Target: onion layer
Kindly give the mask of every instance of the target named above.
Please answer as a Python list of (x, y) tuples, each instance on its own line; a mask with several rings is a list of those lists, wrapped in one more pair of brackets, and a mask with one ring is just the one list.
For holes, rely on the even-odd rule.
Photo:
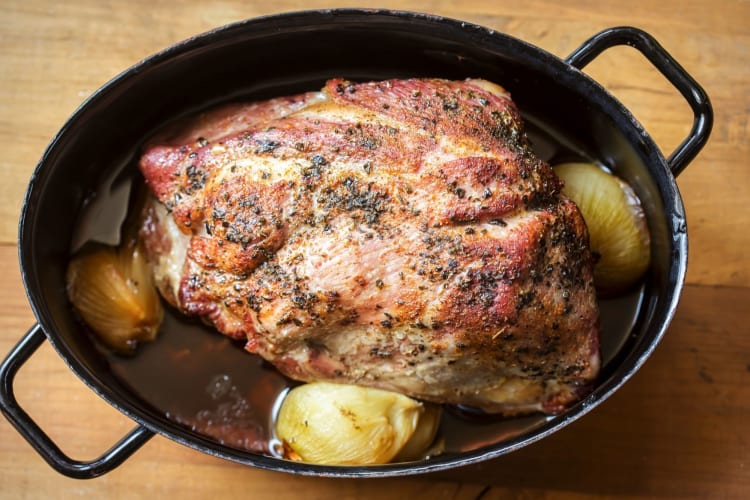
[(606, 295), (624, 291), (640, 280), (650, 265), (650, 238), (643, 208), (633, 189), (622, 180), (593, 164), (585, 163), (567, 163), (554, 166), (555, 173), (566, 183), (562, 191), (578, 205), (589, 231), (591, 250), (599, 257), (594, 268), (594, 282), (599, 292)]
[(434, 440), (440, 420), (440, 406), (427, 405), (395, 392), (349, 385), (320, 382), (314, 382), (294, 388), (286, 397), (281, 407), (276, 423), (276, 434), (284, 445), (287, 457), (311, 463), (337, 465), (360, 465), (383, 464), (394, 460), (405, 461), (420, 459)]
[(117, 248), (102, 246), (78, 255), (70, 262), (67, 272), (67, 293), (74, 307), (84, 321), (104, 344), (120, 353), (130, 353), (135, 349), (137, 342), (154, 340), (163, 318), (163, 311), (144, 252), (140, 245), (133, 243)]

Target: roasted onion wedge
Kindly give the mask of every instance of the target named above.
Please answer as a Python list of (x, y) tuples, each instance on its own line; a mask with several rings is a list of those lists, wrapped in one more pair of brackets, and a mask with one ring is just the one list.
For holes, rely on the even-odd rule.
[(403, 395), (393, 392), (357, 386), (322, 382), (315, 382), (299, 386), (291, 390), (282, 404), (276, 422), (276, 434), (283, 444), (286, 457), (311, 463), (335, 465), (367, 465), (388, 463), (394, 460), (405, 461), (420, 459), (434, 440), (440, 420), (440, 406), (422, 403)]
[(594, 268), (594, 283), (601, 294), (608, 295), (618, 293), (626, 290), (642, 278), (650, 263), (650, 239), (643, 209), (633, 189), (625, 182), (594, 164), (586, 163), (564, 163), (554, 167), (555, 172), (566, 183), (562, 191), (577, 204), (588, 227), (592, 252), (599, 257)]
[(133, 242), (117, 248), (105, 246), (100, 246), (81, 253), (73, 258), (67, 270), (67, 292), (74, 309), (105, 345), (120, 353), (131, 353), (139, 341), (149, 341), (155, 338), (163, 318), (163, 311), (144, 252), (139, 244)]

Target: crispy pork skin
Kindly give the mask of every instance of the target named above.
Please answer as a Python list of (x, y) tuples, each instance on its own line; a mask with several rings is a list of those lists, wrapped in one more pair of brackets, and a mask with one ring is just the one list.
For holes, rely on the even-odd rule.
[(533, 154), (517, 108), (503, 88), (482, 80), (417, 79), (359, 83), (336, 79), (314, 92), (252, 104), (232, 104), (171, 127), (149, 142), (139, 164), (154, 198), (145, 212), (142, 233), (163, 297), (186, 314), (198, 316), (232, 338), (246, 339), (246, 349), (265, 358), (287, 376), (302, 381), (325, 380), (379, 387), (433, 402), (468, 405), (509, 415), (535, 411), (556, 412), (584, 396), (599, 371), (598, 315), (586, 226), (576, 206), (560, 192), (561, 183), (548, 165)]

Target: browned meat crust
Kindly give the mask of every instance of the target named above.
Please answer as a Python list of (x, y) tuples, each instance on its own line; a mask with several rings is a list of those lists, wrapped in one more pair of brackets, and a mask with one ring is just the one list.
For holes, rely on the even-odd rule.
[(322, 91), (260, 103), (225, 107), (164, 132), (145, 150), (139, 166), (156, 198), (142, 230), (165, 298), (186, 313), (201, 316), (229, 336), (247, 339), (247, 349), (264, 357), (293, 379), (322, 379), (381, 387), (431, 401), (473, 405), (510, 414), (533, 410), (556, 411), (583, 396), (599, 370), (598, 317), (586, 227), (575, 205), (560, 193), (561, 184), (548, 165), (531, 152), (518, 111), (505, 90), (482, 80), (454, 81), (418, 79), (365, 83), (330, 80)]

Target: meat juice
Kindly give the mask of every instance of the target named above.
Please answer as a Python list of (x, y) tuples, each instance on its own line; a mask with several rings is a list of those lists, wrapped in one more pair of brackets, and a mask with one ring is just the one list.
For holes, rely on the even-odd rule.
[[(208, 326), (186, 317), (165, 304), (165, 318), (156, 341), (140, 344), (133, 356), (124, 356), (102, 349), (113, 373), (147, 405), (177, 424), (229, 447), (277, 456), (273, 430), (275, 414), (284, 395), (296, 383), (284, 377), (259, 357), (244, 351), (242, 343), (229, 339)], [(110, 176), (103, 180), (87, 202), (71, 247), (74, 252), (90, 241), (114, 245), (119, 244), (119, 228), (127, 213), (129, 194), (136, 182), (142, 182), (133, 159), (114, 170)], [(444, 410), (438, 437), (443, 443), (444, 453), (451, 454), (474, 450), (516, 437), (537, 428), (556, 417), (538, 414), (514, 418), (493, 417), (467, 408), (451, 407)], [(600, 299), (602, 365), (605, 369), (627, 341), (639, 313), (643, 297), (643, 286), (616, 298)], [(581, 148), (527, 115), (526, 130), (538, 155), (553, 165), (567, 161), (595, 161)]]

